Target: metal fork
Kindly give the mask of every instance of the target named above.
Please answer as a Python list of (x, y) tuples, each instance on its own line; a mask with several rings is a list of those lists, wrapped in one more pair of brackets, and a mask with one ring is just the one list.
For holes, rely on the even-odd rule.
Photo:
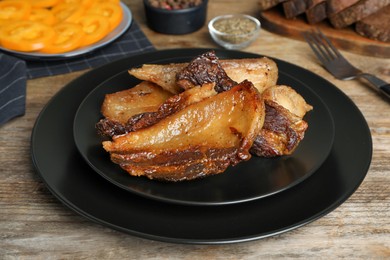
[(342, 80), (348, 80), (358, 78), (364, 78), (383, 94), (389, 98), (390, 98), (390, 84), (371, 74), (365, 73), (358, 69), (348, 62), (334, 46), (328, 38), (318, 29), (316, 31), (308, 32), (303, 33), (304, 38), (308, 43), (315, 54), (322, 63), (325, 68), (335, 77)]

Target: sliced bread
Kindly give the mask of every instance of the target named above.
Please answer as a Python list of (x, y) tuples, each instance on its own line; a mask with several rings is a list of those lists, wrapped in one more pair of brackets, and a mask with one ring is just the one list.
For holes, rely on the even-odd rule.
[(367, 17), (356, 23), (356, 32), (365, 37), (371, 38), (372, 39), (386, 42), (390, 42), (390, 4), (377, 12)]
[(368, 16), (378, 11), (382, 8), (390, 4), (390, 0), (362, 0), (349, 7), (348, 7), (332, 16), (329, 16), (329, 19), (332, 25), (336, 28), (343, 28), (348, 26), (363, 19)]

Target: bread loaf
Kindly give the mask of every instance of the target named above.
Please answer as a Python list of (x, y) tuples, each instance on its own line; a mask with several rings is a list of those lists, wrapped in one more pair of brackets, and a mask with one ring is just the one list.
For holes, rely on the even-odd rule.
[(380, 41), (390, 42), (390, 0), (259, 0), (260, 11), (262, 12), (277, 6), (282, 7), (285, 18), (290, 19), (305, 14), (307, 23), (314, 24), (325, 20), (329, 21), (331, 26), (337, 29), (345, 28), (350, 26), (354, 26), (355, 31), (359, 34), (365, 37)]
[(283, 2), (283, 8), (285, 15), (286, 18), (290, 19), (295, 17), (305, 12), (307, 8), (307, 1), (309, 0), (289, 0), (285, 2)]
[(331, 24), (336, 28), (343, 28), (348, 26), (363, 19), (368, 16), (378, 11), (382, 8), (390, 4), (390, 0), (362, 0), (349, 7), (348, 7), (334, 15), (329, 17)]
[(306, 17), (309, 24), (314, 24), (319, 22), (327, 18), (326, 0), (309, 0), (307, 4)]
[(367, 17), (356, 23), (356, 31), (361, 35), (372, 39), (386, 42), (390, 42), (390, 4), (377, 12)]
[(259, 5), (260, 11), (264, 11), (269, 9), (287, 0), (260, 0), (259, 3)]
[(326, 0), (327, 4), (327, 13), (329, 17), (330, 17), (338, 13), (351, 6), (360, 1), (361, 0)]

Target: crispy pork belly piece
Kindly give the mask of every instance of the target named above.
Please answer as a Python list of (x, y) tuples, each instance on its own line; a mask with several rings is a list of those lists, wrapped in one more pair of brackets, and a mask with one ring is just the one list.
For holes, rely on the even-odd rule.
[[(260, 93), (264, 91), (268, 87), (276, 85), (278, 77), (278, 69), (276, 63), (272, 60), (266, 57), (260, 58), (230, 59), (220, 59), (219, 61), (223, 69), (232, 80), (236, 82), (241, 82), (245, 80), (251, 81), (255, 87), (259, 90)], [(133, 68), (129, 70), (130, 74), (139, 79), (153, 82), (160, 86), (164, 89), (174, 94), (180, 93), (184, 90), (176, 84), (176, 75), (182, 70), (190, 64), (188, 63), (173, 63), (164, 65), (158, 64), (145, 64), (138, 68)]]
[(292, 113), (296, 115), (301, 118), (303, 118), (305, 114), (314, 108), (311, 105), (307, 104), (303, 97), (299, 94), (292, 88), (290, 86), (282, 85), (276, 85), (263, 92), (263, 96), (265, 100), (270, 100), (275, 102), (288, 110)]
[(176, 86), (176, 74), (188, 65), (188, 63), (173, 63), (171, 64), (144, 64), (140, 67), (135, 67), (128, 70), (129, 74), (141, 80), (149, 81), (155, 83), (160, 86), (165, 90), (173, 94), (177, 94), (183, 91), (177, 84)]
[(266, 89), (277, 84), (278, 76), (278, 67), (274, 61), (266, 57), (260, 58), (253, 58), (241, 59), (225, 60), (221, 59), (220, 62), (222, 67), (225, 71), (228, 76), (233, 80), (237, 82), (241, 82), (247, 80), (253, 83), (253, 84), (258, 90), (261, 93)]
[[(203, 99), (218, 94), (214, 89), (215, 83), (210, 83), (202, 86), (198, 86), (181, 93), (173, 96), (160, 103), (160, 106), (155, 108), (155, 110), (148, 112), (139, 111), (140, 114), (132, 115), (123, 123), (114, 115), (109, 118), (104, 118), (99, 121), (96, 126), (100, 135), (110, 137), (117, 135), (121, 135), (153, 125), (162, 119), (177, 112), (187, 106), (194, 103), (198, 102)], [(143, 99), (140, 99), (135, 102), (143, 103)], [(129, 102), (128, 106), (132, 106), (134, 104)]]
[(143, 81), (135, 87), (114, 93), (106, 95), (101, 108), (101, 111), (104, 117), (114, 119), (121, 123), (126, 123), (130, 117), (139, 113), (156, 111), (160, 105), (168, 99), (172, 94), (164, 90), (157, 85), (151, 82)]
[(302, 96), (290, 87), (281, 85), (272, 87), (263, 92), (263, 96), (265, 104), (265, 108), (266, 114), (264, 124), (259, 134), (256, 138), (251, 149), (251, 153), (263, 157), (272, 157), (292, 154), (303, 138), (308, 126), (307, 122), (303, 120), (304, 115), (309, 111), (312, 110), (312, 106), (306, 103)]
[[(264, 122), (264, 103), (257, 89), (250, 82), (246, 81), (229, 90), (195, 102), (168, 116), (148, 127), (119, 136), (114, 136), (112, 141), (103, 141), (103, 147), (110, 155), (113, 162), (118, 164), (133, 176), (146, 176), (151, 179), (175, 181), (189, 180), (205, 176), (221, 173), (230, 165), (234, 165), (251, 157), (249, 151)], [(196, 88), (196, 91), (203, 92), (204, 88)], [(208, 92), (209, 88), (204, 90)]]
[(218, 92), (222, 92), (230, 89), (238, 84), (228, 76), (225, 71), (222, 67), (214, 51), (210, 51), (198, 56), (191, 61), (186, 67), (176, 74), (176, 84), (181, 88), (185, 90), (190, 89), (196, 86), (201, 85), (208, 83), (215, 82), (215, 90)]
[(104, 117), (96, 125), (98, 132), (101, 136), (112, 136), (122, 134), (131, 130), (127, 123), (130, 118), (141, 113), (153, 112), (157, 110), (161, 104), (173, 94), (164, 90), (156, 84), (151, 82), (143, 81), (135, 87), (114, 93), (105, 95), (103, 103), (101, 107), (101, 111)]

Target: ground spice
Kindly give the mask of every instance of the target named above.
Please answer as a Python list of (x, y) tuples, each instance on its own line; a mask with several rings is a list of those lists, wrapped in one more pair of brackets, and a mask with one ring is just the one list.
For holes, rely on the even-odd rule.
[(169, 10), (176, 10), (194, 7), (200, 5), (202, 2), (202, 0), (149, 0), (150, 5), (156, 8), (159, 8)]
[(255, 31), (257, 26), (255, 22), (251, 20), (244, 17), (230, 17), (232, 18), (227, 18), (216, 21), (213, 25), (215, 29), (222, 33), (230, 34), (219, 37), (222, 39), (231, 43), (235, 44), (244, 42), (251, 39), (253, 35), (247, 35), (254, 31)]

